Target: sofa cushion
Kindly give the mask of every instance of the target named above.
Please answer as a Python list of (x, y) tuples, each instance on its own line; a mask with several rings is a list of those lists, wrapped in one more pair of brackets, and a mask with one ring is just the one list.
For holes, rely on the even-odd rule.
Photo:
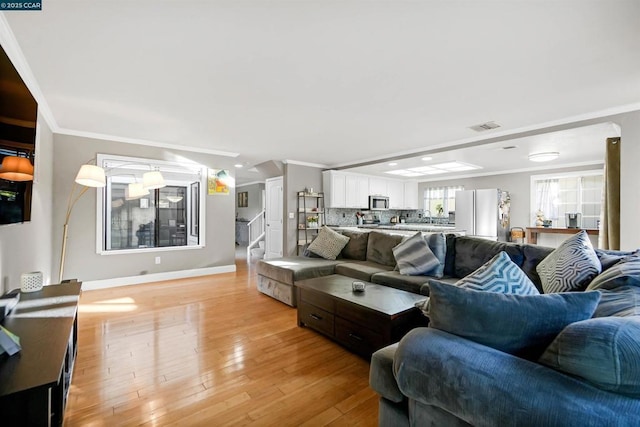
[(335, 273), (352, 278), (369, 282), (374, 274), (392, 270), (392, 267), (368, 261), (353, 261), (349, 262), (343, 262), (336, 265)]
[(631, 286), (640, 287), (640, 256), (636, 255), (632, 255), (627, 257), (626, 257), (604, 272), (595, 277), (587, 287), (587, 290), (606, 289), (612, 290), (622, 286)]
[(544, 295), (520, 295), (478, 291), (432, 281), (430, 285), (430, 307), (429, 312), (430, 326), (520, 357), (536, 359), (566, 325), (591, 317), (600, 298), (600, 292), (565, 293)]
[(560, 333), (541, 356), (539, 362), (555, 369), (584, 379), (602, 389), (635, 397), (640, 397), (640, 318), (636, 317), (622, 318), (621, 317), (591, 319), (570, 324)]
[(308, 247), (309, 251), (326, 259), (335, 260), (345, 246), (349, 242), (349, 237), (340, 234), (328, 227), (324, 226), (319, 230), (317, 237), (312, 241)]
[(509, 244), (502, 242), (496, 242), (484, 239), (472, 237), (463, 236), (455, 239), (455, 256), (453, 276), (460, 278), (467, 276), (487, 262), (501, 251), (505, 251), (512, 261), (519, 267), (523, 264), (523, 251), (521, 245), (513, 244)]
[(367, 249), (369, 234), (368, 232), (360, 232), (346, 231), (346, 230), (341, 233), (350, 239), (342, 251), (339, 257), (343, 258), (362, 261), (366, 260)]
[(596, 248), (595, 251), (598, 258), (601, 264), (602, 268), (602, 272), (607, 270), (628, 256), (639, 253), (637, 251), (631, 252), (627, 251), (607, 250), (600, 249)]
[(555, 249), (547, 247), (530, 244), (526, 244), (522, 246), (523, 250), (524, 258), (521, 268), (523, 271), (536, 287), (540, 293), (544, 292), (538, 272), (536, 270), (537, 265)]
[(539, 263), (537, 269), (545, 293), (562, 292), (585, 289), (592, 279), (600, 273), (602, 267), (588, 237), (587, 232), (583, 230), (570, 237)]
[(464, 288), (482, 291), (507, 293), (523, 295), (537, 295), (539, 293), (535, 286), (519, 267), (513, 263), (505, 251), (501, 251), (489, 261), (466, 277), (459, 280), (456, 285)]
[(400, 243), (392, 249), (393, 254), (399, 270), (402, 275), (423, 275), (440, 266), (440, 262), (431, 250), (421, 232), (418, 232)]
[(428, 282), (429, 277), (420, 275), (416, 276), (409, 276), (403, 275), (398, 271), (386, 271), (373, 274), (370, 281), (373, 283), (379, 284), (410, 292), (419, 294), (422, 286)]
[(605, 289), (601, 289), (601, 298), (597, 308), (592, 317), (608, 317), (615, 316), (619, 317), (640, 316), (640, 288), (632, 286), (622, 286), (611, 290)]
[(403, 235), (395, 235), (371, 231), (369, 235), (366, 260), (370, 262), (392, 267), (392, 268), (396, 266), (396, 262), (392, 250), (396, 246), (402, 241)]
[(324, 276), (334, 274), (335, 266), (339, 263), (336, 261), (313, 258), (309, 258), (302, 256), (297, 257), (288, 257), (266, 260), (259, 260), (257, 264), (257, 272), (258, 274), (289, 285), (293, 285), (295, 281)]

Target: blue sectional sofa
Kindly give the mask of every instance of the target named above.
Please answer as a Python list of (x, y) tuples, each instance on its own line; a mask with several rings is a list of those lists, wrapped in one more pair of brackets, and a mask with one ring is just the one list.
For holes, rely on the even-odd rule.
[[(483, 323), (474, 313), (460, 312), (455, 332), (438, 324), (412, 330), (399, 342), (373, 353), (370, 370), (370, 385), (379, 395), (379, 426), (388, 426), (640, 426), (640, 255), (634, 253), (596, 250), (601, 271), (586, 288), (564, 293), (533, 296), (509, 296), (459, 289), (446, 283), (430, 283), (433, 317), (437, 311), (452, 308), (439, 296), (463, 291), (468, 303), (490, 306), (484, 316), (492, 320)], [(550, 317), (546, 314), (518, 310), (502, 318), (496, 317), (494, 307), (481, 298), (514, 300), (518, 302), (560, 298), (563, 304), (572, 299), (589, 299), (590, 306), (580, 321), (567, 320), (567, 325), (553, 333), (538, 351), (524, 356), (501, 350), (477, 337), (494, 328), (497, 335), (516, 324), (515, 329), (543, 323)], [(467, 238), (456, 238), (450, 272), (461, 276), (493, 254), (497, 244)], [(548, 248), (507, 244), (508, 254), (537, 286), (541, 285), (535, 266), (551, 252)], [(466, 334), (465, 321), (471, 331)]]

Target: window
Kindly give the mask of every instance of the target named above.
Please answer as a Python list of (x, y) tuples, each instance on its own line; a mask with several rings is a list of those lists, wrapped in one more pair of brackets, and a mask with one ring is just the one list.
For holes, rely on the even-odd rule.
[(546, 220), (551, 220), (554, 227), (566, 227), (565, 213), (581, 213), (582, 217), (581, 228), (599, 229), (603, 182), (603, 171), (599, 171), (584, 171), (554, 175), (546, 175), (532, 176), (532, 224), (535, 224), (536, 217), (535, 213), (540, 210)]
[(444, 216), (448, 217), (450, 212), (455, 212), (455, 195), (456, 191), (464, 190), (464, 186), (438, 187), (427, 188), (424, 193), (424, 207), (425, 211), (429, 211), (432, 217)]
[[(203, 215), (200, 189), (207, 186), (200, 185), (201, 177), (206, 176), (200, 165), (184, 165), (145, 159), (138, 159), (99, 155), (98, 163), (107, 170), (107, 182), (100, 205), (100, 252), (154, 250), (158, 248), (198, 247), (204, 244), (200, 219)], [(149, 190), (148, 194), (138, 196), (129, 193), (130, 184), (142, 183), (142, 175), (152, 169), (160, 171), (167, 186), (157, 189)]]

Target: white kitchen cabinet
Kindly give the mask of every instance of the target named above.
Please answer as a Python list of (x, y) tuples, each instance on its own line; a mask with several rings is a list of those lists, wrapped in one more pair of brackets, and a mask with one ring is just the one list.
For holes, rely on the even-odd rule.
[(387, 191), (389, 199), (389, 205), (390, 209), (401, 209), (405, 208), (404, 195), (404, 185), (402, 181), (396, 180), (387, 180)]
[(345, 179), (345, 205), (347, 208), (366, 209), (368, 208), (369, 185), (369, 178), (361, 175), (346, 174)]
[(404, 209), (420, 209), (420, 204), (418, 192), (418, 181), (406, 181), (402, 184), (404, 184)]
[(323, 171), (323, 189), (325, 197), (326, 208), (346, 208), (346, 174), (335, 171)]
[(388, 196), (387, 180), (383, 178), (369, 177), (369, 195), (377, 195)]

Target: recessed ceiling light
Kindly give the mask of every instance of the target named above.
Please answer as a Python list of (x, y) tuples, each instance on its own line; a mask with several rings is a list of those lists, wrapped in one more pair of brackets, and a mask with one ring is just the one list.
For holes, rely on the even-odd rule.
[(235, 164), (234, 166), (237, 168), (241, 168), (244, 166), (241, 164)]
[(389, 165), (387, 166), (396, 166), (397, 164), (397, 162), (392, 162), (387, 164)]
[(432, 160), (432, 157), (426, 156), (427, 157), (423, 157), (420, 159), (424, 161), (428, 161)]
[(537, 153), (531, 154), (530, 153), (528, 157), (530, 161), (537, 162), (542, 162), (551, 161), (557, 159), (559, 156), (559, 152), (544, 152), (540, 153)]

